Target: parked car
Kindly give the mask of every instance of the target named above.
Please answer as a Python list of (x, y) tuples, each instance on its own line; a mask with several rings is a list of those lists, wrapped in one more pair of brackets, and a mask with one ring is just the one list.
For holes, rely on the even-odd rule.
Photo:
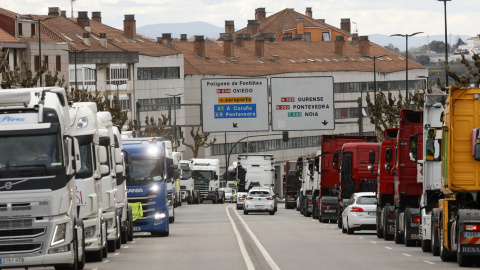
[(352, 234), (356, 231), (363, 230), (376, 230), (376, 205), (377, 201), (376, 196), (374, 192), (361, 192), (359, 193), (354, 193), (351, 197), (342, 214), (342, 233)]
[(239, 192), (236, 194), (237, 200), (236, 206), (237, 210), (240, 210), (244, 208), (244, 205), (245, 199), (247, 195), (247, 193), (245, 192)]
[(267, 188), (259, 187), (251, 188), (247, 196), (244, 201), (244, 213), (246, 216), (250, 212), (267, 212), (271, 215), (274, 215), (276, 211), (276, 200), (274, 199), (274, 195), (271, 189)]

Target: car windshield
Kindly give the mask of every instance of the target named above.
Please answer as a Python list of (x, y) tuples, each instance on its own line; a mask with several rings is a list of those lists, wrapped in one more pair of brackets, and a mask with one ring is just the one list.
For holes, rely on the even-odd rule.
[(59, 167), (63, 166), (62, 141), (60, 138), (60, 134), (51, 134), (47, 135), (23, 136), (0, 136), (0, 171), (13, 170), (20, 168), (24, 169), (28, 167), (40, 167), (46, 169), (53, 167)]
[(250, 191), (249, 196), (256, 197), (271, 197), (270, 192), (266, 191)]
[(197, 171), (193, 171), (192, 176), (195, 180), (214, 180), (214, 172), (212, 171), (201, 171), (195, 170)]
[(182, 180), (187, 180), (191, 178), (192, 178), (192, 171), (190, 170), (182, 170), (181, 179)]
[(357, 198), (356, 204), (361, 205), (374, 205), (378, 202), (377, 201), (375, 196), (362, 196)]
[(163, 159), (135, 159), (135, 157), (132, 161), (132, 171), (128, 180), (126, 181), (136, 184), (146, 184), (150, 182), (155, 182), (164, 181), (163, 176), (164, 172), (163, 171)]

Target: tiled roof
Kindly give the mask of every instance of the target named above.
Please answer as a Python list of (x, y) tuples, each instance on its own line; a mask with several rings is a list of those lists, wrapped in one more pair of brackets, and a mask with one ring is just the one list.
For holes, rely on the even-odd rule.
[[(264, 20), (260, 22), (260, 33), (274, 33), (277, 38), (281, 36), (284, 30), (289, 30), (297, 28), (297, 18), (304, 18), (305, 27), (314, 27), (326, 29), (332, 29), (347, 35), (351, 34), (340, 29), (312, 18), (288, 8), (285, 9), (270, 16), (269, 16)], [(247, 28), (242, 28), (235, 33), (240, 34), (247, 34)]]
[[(305, 72), (355, 71), (373, 72), (373, 61), (359, 55), (359, 48), (345, 41), (345, 56), (341, 56), (335, 53), (335, 41), (324, 42), (286, 41), (275, 43), (265, 42), (265, 58), (255, 56), (255, 41), (245, 41), (245, 48), (234, 45), (234, 53), (236, 57), (232, 59), (224, 55), (224, 48), (219, 44), (211, 42), (205, 42), (206, 59), (194, 55), (194, 46), (192, 42), (181, 42), (173, 43), (172, 47), (183, 53), (185, 58), (185, 75), (201, 74), (235, 76), (262, 76), (286, 73)], [(371, 56), (387, 54), (388, 56), (376, 60), (376, 72), (393, 72), (405, 70), (406, 63), (405, 58), (376, 44), (371, 43), (370, 52)], [(424, 67), (412, 61), (409, 61), (409, 69), (424, 69)]]
[(0, 28), (0, 44), (9, 43), (22, 43), (19, 40), (12, 35), (6, 31), (4, 29)]
[(3, 15), (4, 15), (11, 18), (16, 18), (17, 15), (21, 16), (17, 13), (13, 12), (9, 10), (3, 9), (5, 8), (0, 8), (0, 14)]

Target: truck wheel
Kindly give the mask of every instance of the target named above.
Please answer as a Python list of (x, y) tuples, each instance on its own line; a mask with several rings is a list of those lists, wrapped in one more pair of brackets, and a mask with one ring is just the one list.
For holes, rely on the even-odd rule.
[(395, 213), (394, 230), (394, 242), (397, 244), (402, 244), (404, 243), (402, 238), (400, 237), (402, 236), (399, 231), (399, 219), (400, 211), (399, 209), (395, 209)]
[(383, 231), (381, 227), (380, 228), (381, 218), (381, 213), (379, 216), (379, 212), (377, 207), (376, 216), (376, 232), (377, 238), (381, 239), (382, 238), (384, 237)]
[(438, 211), (435, 209), (432, 210), (431, 219), (431, 249), (433, 256), (439, 256), (440, 252), (439, 245), (439, 241), (437, 227), (437, 219)]
[(103, 249), (102, 247), (102, 256), (103, 258), (107, 258), (108, 254), (108, 248), (107, 231), (106, 224), (107, 223), (103, 222), (102, 227), (101, 236)]
[(169, 216), (169, 223), (174, 223), (175, 219), (175, 209), (172, 210), (173, 214), (172, 216)]
[(411, 220), (411, 213), (410, 208), (407, 207), (404, 211), (404, 243), (406, 247), (408, 247), (415, 246), (416, 242), (416, 240), (408, 240), (408, 237), (407, 237), (409, 233), (408, 223), (410, 223), (407, 221)]
[(128, 213), (128, 231), (127, 240), (129, 241), (133, 241), (133, 215), (131, 209), (132, 208), (128, 208), (131, 210)]
[(443, 262), (444, 261), (453, 261), (454, 259), (454, 258), (450, 252), (444, 247), (444, 240), (446, 236), (445, 235), (443, 228), (443, 217), (440, 216), (439, 222), (440, 238), (439, 237), (440, 243), (440, 256)]
[(79, 270), (84, 269), (86, 261), (85, 241), (85, 235), (84, 226), (82, 223), (81, 227), (82, 233), (81, 232), (82, 239), (81, 244), (82, 242), (80, 249), (82, 250), (82, 254), (81, 258), (78, 263), (77, 265)]
[(389, 231), (389, 227), (388, 222), (390, 213), (388, 207), (384, 207), (382, 211), (383, 215), (380, 216), (383, 216), (383, 232), (384, 238), (386, 241), (390, 241), (393, 240), (394, 236), (387, 231)]
[(122, 248), (121, 247), (121, 234), (122, 236), (121, 227), (121, 217), (119, 216), (117, 216), (117, 226), (116, 226), (118, 231), (117, 233), (118, 237), (115, 242), (117, 250), (118, 249)]
[(248, 211), (246, 210), (245, 209), (243, 213), (245, 214), (243, 215), (248, 215)]

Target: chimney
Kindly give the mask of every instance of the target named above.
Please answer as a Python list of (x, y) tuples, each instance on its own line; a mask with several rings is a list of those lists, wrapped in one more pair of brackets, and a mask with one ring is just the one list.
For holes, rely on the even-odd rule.
[(86, 21), (84, 23), (84, 30), (89, 33), (91, 32), (90, 21), (90, 20)]
[(172, 40), (171, 33), (162, 33), (162, 43), (165, 44), (171, 44)]
[(313, 18), (312, 8), (311, 7), (307, 7), (306, 10), (305, 15), (310, 18)]
[(339, 55), (343, 56), (346, 54), (344, 53), (345, 47), (345, 43), (344, 36), (336, 36), (335, 45), (335, 53)]
[(78, 12), (77, 25), (78, 25), (83, 28), (85, 27), (85, 22), (88, 21), (89, 21), (88, 14), (88, 12), (86, 11), (80, 11)]
[(226, 20), (225, 23), (225, 33), (227, 34), (231, 34), (233, 35), (235, 31), (234, 26), (234, 21), (230, 20)]
[(302, 36), (303, 36), (305, 28), (305, 26), (304, 19), (302, 18), (297, 18), (297, 32), (298, 34), (302, 34)]
[(359, 44), (359, 38), (358, 33), (353, 33), (352, 36), (352, 44), (356, 46), (360, 45)]
[(224, 34), (223, 41), (224, 51), (224, 55), (228, 57), (234, 57), (234, 42), (233, 35), (229, 34), (225, 35)]
[(182, 36), (180, 38), (180, 42), (187, 42), (187, 34), (183, 34), (179, 35)]
[(136, 25), (135, 16), (134, 14), (124, 15), (124, 34), (129, 37), (132, 38), (136, 37)]
[(257, 57), (264, 58), (264, 50), (265, 52), (264, 45), (264, 37), (262, 36), (257, 36), (255, 40), (255, 54)]
[(60, 16), (61, 11), (59, 7), (49, 7), (49, 9), (48, 16), (51, 17), (56, 17)]
[(97, 11), (96, 12), (92, 12), (92, 20), (99, 23), (102, 23), (101, 12)]
[(201, 58), (205, 58), (205, 43), (204, 36), (202, 35), (198, 36), (195, 36), (194, 47), (194, 55), (195, 55)]
[(350, 18), (344, 18), (346, 19), (341, 19), (341, 23), (340, 27), (342, 30), (347, 32), (350, 33), (351, 29)]
[(359, 49), (360, 53), (367, 55), (370, 55), (370, 43), (368, 37), (369, 36), (360, 36), (359, 41)]
[(245, 37), (246, 34), (236, 34), (235, 39), (235, 44), (240, 47), (244, 47), (244, 43), (246, 38)]
[(265, 33), (264, 36), (265, 40), (267, 40), (271, 43), (272, 43), (276, 42), (275, 35), (274, 33)]
[(259, 8), (255, 9), (255, 20), (259, 21), (260, 22), (266, 19), (266, 13), (265, 8)]
[(83, 34), (83, 44), (87, 46), (90, 46), (90, 33), (88, 32), (84, 33)]
[(62, 17), (66, 17), (66, 11), (61, 11), (61, 15)]
[(101, 46), (105, 48), (107, 48), (107, 44), (108, 44), (107, 40), (106, 33), (100, 33), (100, 37), (99, 41)]
[(247, 33), (253, 36), (254, 35), (259, 32), (260, 28), (259, 21), (257, 20), (248, 20), (247, 29)]

